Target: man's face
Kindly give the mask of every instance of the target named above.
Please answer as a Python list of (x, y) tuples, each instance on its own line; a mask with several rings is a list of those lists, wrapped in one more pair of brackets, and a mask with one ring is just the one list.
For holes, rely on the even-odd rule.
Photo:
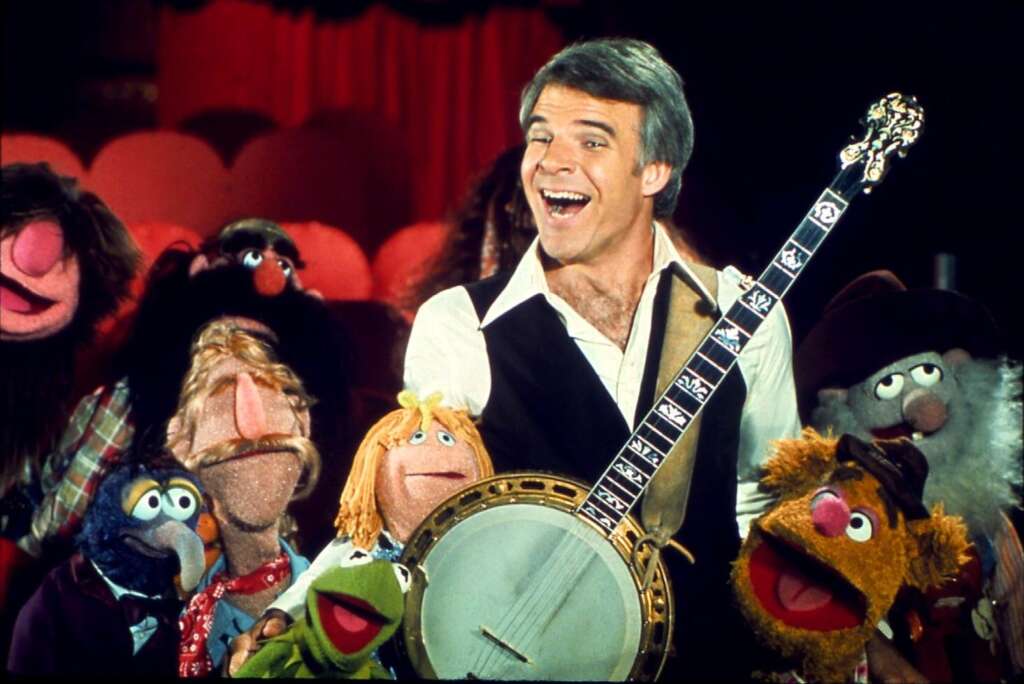
[(418, 525), (430, 512), (451, 495), (479, 479), (480, 473), (472, 446), (433, 420), (427, 431), (418, 430), (405, 442), (388, 450), (379, 464), (375, 489), (378, 505), (388, 531), (400, 541), (405, 542)]
[(648, 171), (653, 165), (640, 169), (640, 128), (643, 112), (639, 105), (593, 97), (581, 91), (558, 85), (548, 85), (542, 91), (528, 120), (527, 145), (521, 169), (524, 190), (538, 228), (541, 245), (546, 254), (562, 264), (594, 263), (640, 231), (649, 230), (654, 194), (665, 185)]

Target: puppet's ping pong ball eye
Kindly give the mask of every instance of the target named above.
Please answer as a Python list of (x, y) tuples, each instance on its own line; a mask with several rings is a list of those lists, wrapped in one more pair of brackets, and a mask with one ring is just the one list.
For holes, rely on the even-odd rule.
[(160, 491), (158, 487), (153, 487), (144, 493), (138, 500), (132, 509), (131, 516), (139, 520), (147, 522), (154, 519), (161, 512), (162, 508)]
[(403, 565), (398, 563), (394, 563), (393, 568), (396, 578), (403, 594), (408, 592), (411, 584), (411, 572)]
[(455, 437), (451, 434), (443, 430), (438, 430), (436, 434), (437, 436), (437, 440), (443, 445), (449, 447), (455, 446), (456, 442)]
[(929, 363), (926, 363), (915, 366), (910, 369), (910, 375), (912, 380), (921, 387), (929, 387), (934, 385), (941, 381), (943, 377), (942, 369), (937, 365)]
[(241, 256), (241, 264), (247, 268), (252, 269), (256, 268), (263, 262), (263, 254), (257, 250), (253, 249), (250, 249), (243, 252)]
[(286, 277), (290, 277), (294, 273), (294, 268), (291, 262), (283, 258), (278, 258), (278, 264), (282, 271)]
[(199, 506), (198, 498), (194, 492), (184, 487), (178, 486), (172, 486), (164, 493), (163, 510), (167, 515), (175, 520), (184, 521), (192, 517), (196, 512)]
[(876, 397), (881, 400), (888, 400), (899, 396), (902, 391), (904, 384), (904, 376), (900, 373), (893, 373), (884, 377), (876, 383), (874, 391)]
[(427, 437), (427, 433), (422, 430), (418, 430), (412, 434), (409, 439), (409, 444), (414, 445), (418, 445), (424, 443)]
[(868, 514), (862, 511), (856, 510), (851, 512), (850, 519), (845, 531), (846, 535), (851, 539), (857, 542), (865, 542), (869, 540), (873, 537), (874, 522)]

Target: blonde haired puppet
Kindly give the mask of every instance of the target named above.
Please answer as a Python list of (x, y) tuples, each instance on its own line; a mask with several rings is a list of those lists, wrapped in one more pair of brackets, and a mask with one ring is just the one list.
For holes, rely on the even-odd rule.
[(436, 393), (421, 400), (410, 391), (398, 394), (400, 407), (386, 415), (370, 428), (357, 450), (349, 476), (341, 494), (339, 511), (335, 521), (339, 536), (320, 552), (310, 567), (271, 605), (249, 633), (241, 635), (232, 645), (230, 671), (235, 672), (258, 647), (255, 641), (281, 632), (287, 622), (304, 617), (306, 593), (311, 583), (324, 572), (338, 566), (360, 550), (368, 556), (397, 561), (404, 544), (421, 521), (445, 499), (478, 480), (493, 475), (493, 466), (478, 431), (466, 412), (440, 406), (441, 395)]

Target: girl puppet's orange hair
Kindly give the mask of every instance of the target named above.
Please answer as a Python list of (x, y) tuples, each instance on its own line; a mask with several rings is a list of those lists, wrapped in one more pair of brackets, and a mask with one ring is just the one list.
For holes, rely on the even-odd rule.
[(437, 392), (420, 401), (412, 392), (404, 391), (397, 396), (401, 407), (389, 413), (372, 426), (357, 449), (349, 476), (341, 494), (339, 511), (335, 520), (338, 536), (349, 536), (355, 545), (368, 550), (373, 546), (384, 527), (383, 520), (378, 510), (375, 493), (376, 477), (381, 460), (388, 450), (405, 442), (418, 430), (427, 430), (434, 419), (444, 428), (469, 444), (473, 451), (481, 479), (494, 474), (493, 466), (479, 433), (466, 411), (450, 409), (439, 405), (442, 396)]

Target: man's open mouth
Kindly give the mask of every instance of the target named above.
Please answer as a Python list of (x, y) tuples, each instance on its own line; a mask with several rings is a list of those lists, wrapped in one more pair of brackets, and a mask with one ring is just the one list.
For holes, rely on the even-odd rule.
[(317, 593), (317, 606), (323, 631), (336, 649), (346, 655), (353, 654), (365, 648), (377, 635), (388, 620), (376, 611), (372, 605), (366, 601), (349, 595), (338, 593)]
[(55, 304), (57, 300), (52, 300), (37, 294), (31, 291), (16, 281), (0, 273), (0, 309), (16, 313), (28, 315), (36, 315), (46, 310)]
[(540, 194), (548, 213), (553, 216), (564, 217), (568, 217), (576, 215), (589, 203), (591, 198), (587, 195), (581, 193), (570, 191), (540, 190)]
[(836, 571), (808, 555), (800, 549), (776, 537), (766, 534), (762, 530), (759, 543), (752, 553), (749, 562), (749, 579), (755, 596), (765, 611), (788, 626), (813, 631), (829, 631), (852, 628), (861, 625), (866, 617), (866, 600), (862, 593)]
[(930, 434), (917, 430), (909, 423), (903, 422), (890, 426), (870, 429), (872, 436), (876, 439), (884, 439), (889, 440), (902, 438), (906, 438), (915, 441), (922, 439)]

